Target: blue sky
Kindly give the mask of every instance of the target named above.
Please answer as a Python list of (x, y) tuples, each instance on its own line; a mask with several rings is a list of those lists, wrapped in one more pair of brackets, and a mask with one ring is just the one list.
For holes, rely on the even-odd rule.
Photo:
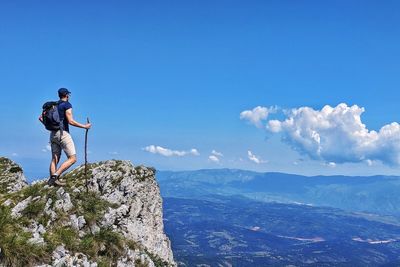
[[(284, 110), (308, 107), (319, 112), (326, 104), (335, 107), (341, 103), (363, 107), (365, 111), (360, 118), (367, 129), (378, 131), (382, 126), (399, 121), (400, 107), (399, 103), (400, 32), (399, 1), (141, 1), (66, 1), (0, 1), (0, 74), (0, 120), (2, 127), (0, 134), (0, 154), (12, 158), (22, 165), (31, 179), (45, 176), (50, 155), (46, 148), (48, 135), (37, 120), (43, 102), (57, 98), (56, 90), (60, 87), (68, 87), (72, 93), (71, 101), (76, 119), (82, 122), (89, 116), (94, 125), (89, 135), (90, 161), (114, 158), (131, 160), (135, 164), (151, 165), (164, 170), (175, 170), (209, 168), (235, 168), (308, 174), (400, 174), (398, 166), (385, 162), (385, 153), (398, 153), (384, 150), (372, 153), (377, 159), (371, 165), (365, 162), (329, 161), (332, 157), (313, 158), (312, 151), (295, 149), (298, 144), (294, 141), (281, 142), (290, 135), (290, 130), (273, 133), (264, 128), (257, 128), (240, 118), (240, 112), (258, 107), (278, 106), (280, 111), (270, 116), (283, 122), (286, 118)], [(182, 152), (196, 149), (198, 154), (163, 156), (143, 149), (152, 145)], [(82, 162), (84, 130), (72, 129), (78, 151), (78, 158)], [(210, 159), (213, 150), (222, 154), (218, 163)], [(396, 140), (382, 146), (397, 146)], [(251, 161), (250, 151), (260, 162)]]

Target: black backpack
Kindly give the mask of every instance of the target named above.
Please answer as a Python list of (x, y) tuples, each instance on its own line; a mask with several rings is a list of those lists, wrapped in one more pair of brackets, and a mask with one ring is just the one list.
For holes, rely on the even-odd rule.
[(43, 108), (42, 115), (43, 123), (46, 129), (50, 131), (55, 131), (62, 130), (63, 128), (63, 122), (60, 118), (60, 116), (58, 110), (58, 105), (62, 102), (58, 101), (50, 101), (43, 104), (42, 110)]

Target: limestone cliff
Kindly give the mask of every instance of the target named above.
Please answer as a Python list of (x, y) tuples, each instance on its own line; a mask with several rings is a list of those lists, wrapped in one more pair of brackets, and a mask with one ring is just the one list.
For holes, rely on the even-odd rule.
[(28, 186), (20, 167), (8, 159), (0, 158), (0, 266), (106, 266), (175, 266), (170, 242), (163, 229), (162, 204), (159, 187), (155, 179), (155, 169), (141, 166), (134, 167), (129, 161), (120, 161), (112, 160), (88, 165), (87, 183), (84, 174), (84, 166), (80, 166), (64, 176), (68, 184), (64, 187), (47, 186), (46, 181), (40, 181)]
[(26, 179), (25, 179), (22, 168), (18, 165), (9, 159), (1, 157), (0, 158), (0, 194), (9, 193), (15, 192), (20, 190), (27, 185)]

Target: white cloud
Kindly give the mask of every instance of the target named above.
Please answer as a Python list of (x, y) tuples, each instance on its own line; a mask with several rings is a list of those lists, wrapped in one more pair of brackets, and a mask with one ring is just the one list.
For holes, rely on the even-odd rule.
[(109, 152), (110, 155), (118, 155), (120, 154), (116, 151), (112, 151), (114, 152)]
[(270, 108), (258, 106), (254, 108), (252, 109), (254, 110), (246, 110), (240, 113), (240, 119), (249, 121), (252, 124), (259, 128), (263, 127), (262, 121), (267, 119), (270, 113), (274, 113), (277, 111), (277, 107), (270, 107)]
[(220, 160), (217, 156), (213, 155), (210, 155), (209, 158), (209, 160), (213, 162), (218, 163), (220, 162)]
[(15, 152), (10, 155), (13, 157), (18, 157), (18, 153)]
[(51, 150), (51, 148), (50, 144), (47, 144), (44, 149), (43, 147), (41, 151), (45, 153), (48, 152), (52, 151)]
[(169, 157), (176, 156), (180, 157), (188, 155), (192, 155), (196, 156), (200, 155), (196, 148), (195, 150), (194, 148), (188, 151), (181, 151), (173, 150), (166, 148), (164, 148), (160, 146), (151, 145), (144, 148), (142, 149), (144, 150), (151, 153), (155, 154), (159, 154), (163, 156)]
[(197, 149), (191, 149), (190, 152), (190, 154), (197, 156), (201, 155), (200, 154)]
[(268, 122), (267, 129), (268, 129), (272, 132), (277, 133), (275, 132), (280, 132), (281, 130), (281, 122), (277, 120), (271, 120)]
[(223, 157), (223, 154), (222, 153), (215, 150), (212, 150), (211, 154), (218, 157)]
[(211, 161), (216, 163), (220, 163), (220, 157), (223, 157), (223, 154), (222, 153), (215, 150), (212, 150), (211, 155), (207, 158)]
[(256, 163), (257, 164), (266, 163), (268, 162), (261, 159), (261, 158), (255, 155), (249, 150), (248, 153), (248, 159)]
[(336, 163), (334, 162), (330, 162), (326, 164), (328, 167), (335, 168), (336, 167)]
[(378, 160), (388, 165), (400, 165), (400, 125), (396, 122), (383, 126), (378, 132), (373, 130), (368, 130), (365, 124), (362, 123), (361, 116), (365, 109), (356, 105), (350, 106), (343, 103), (335, 107), (327, 105), (320, 110), (315, 110), (309, 107), (302, 107), (292, 110), (287, 114), (287, 118), (283, 121), (275, 120), (270, 120), (267, 127), (271, 132), (283, 134), (283, 140), (289, 144), (296, 150), (313, 158), (329, 162), (341, 163), (350, 162), (361, 162)]

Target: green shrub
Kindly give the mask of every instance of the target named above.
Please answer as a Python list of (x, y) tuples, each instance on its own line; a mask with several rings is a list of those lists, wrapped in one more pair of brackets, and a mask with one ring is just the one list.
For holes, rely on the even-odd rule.
[(111, 263), (113, 262), (108, 259), (104, 257), (102, 257), (97, 260), (98, 267), (108, 267), (115, 266), (115, 263), (114, 265)]
[(78, 212), (79, 215), (83, 215), (87, 223), (90, 225), (95, 223), (102, 218), (106, 210), (111, 204), (107, 201), (100, 198), (100, 196), (93, 192), (89, 192), (84, 194), (79, 194), (75, 196), (77, 203), (74, 203), (74, 206), (79, 207)]
[(73, 229), (69, 227), (58, 227), (50, 231), (49, 231), (44, 234), (44, 238), (49, 247), (49, 250), (53, 250), (58, 246), (64, 244), (66, 248), (67, 249), (71, 251), (78, 251), (79, 245), (79, 236), (77, 232)]
[[(5, 236), (8, 232), (13, 230), (15, 226), (14, 224), (15, 222), (11, 216), (11, 209), (8, 207), (1, 205), (0, 206), (0, 236)], [(1, 243), (1, 239), (0, 237), (0, 241)]]
[(3, 261), (6, 266), (32, 266), (36, 263), (47, 262), (51, 259), (48, 254), (44, 245), (39, 245), (33, 244), (27, 241), (33, 236), (30, 233), (21, 231), (2, 237), (1, 245)]
[(9, 171), (12, 173), (16, 173), (24, 171), (18, 166), (13, 166), (15, 167), (11, 167)]
[(43, 212), (45, 205), (46, 204), (44, 200), (36, 200), (38, 201), (34, 201), (28, 204), (26, 208), (21, 212), (22, 216), (31, 219), (36, 218), (40, 215), (39, 214)]
[(47, 262), (51, 259), (46, 250), (45, 246), (33, 244), (27, 241), (32, 237), (31, 233), (24, 231), (18, 223), (19, 222), (11, 217), (11, 211), (9, 207), (0, 206), (0, 245), (1, 251), (0, 262), (7, 266), (31, 266), (36, 263)]
[(126, 245), (127, 245), (129, 249), (133, 250), (140, 249), (138, 250), (142, 250), (144, 249), (139, 243), (129, 239), (129, 240), (126, 241)]
[(24, 188), (19, 192), (18, 191), (18, 195), (22, 200), (22, 198), (26, 198), (30, 196), (32, 196), (33, 197), (42, 195), (46, 192), (42, 192), (44, 191), (43, 184), (41, 183), (38, 183), (31, 185)]
[(124, 248), (125, 244), (123, 236), (120, 234), (115, 232), (108, 228), (101, 228), (99, 232), (95, 234), (88, 234), (83, 237), (80, 244), (80, 248), (82, 252), (88, 255), (94, 259), (98, 259), (98, 258), (103, 256), (108, 259), (115, 261), (124, 253)]
[(148, 264), (141, 263), (143, 262), (139, 259), (136, 259), (135, 262), (135, 267), (148, 267)]

